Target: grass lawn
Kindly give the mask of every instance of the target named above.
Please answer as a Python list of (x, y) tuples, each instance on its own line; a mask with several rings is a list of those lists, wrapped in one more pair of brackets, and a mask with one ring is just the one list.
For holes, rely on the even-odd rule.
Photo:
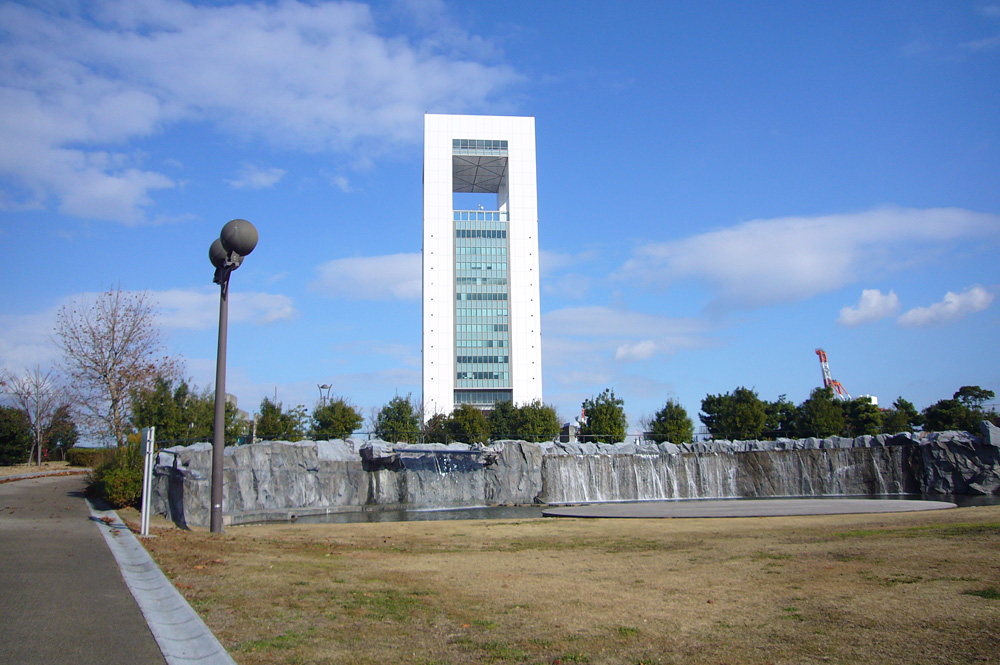
[(1000, 506), (925, 512), (870, 515), (730, 519), (457, 521), (232, 527), (222, 536), (161, 526), (146, 547), (239, 663), (419, 663), (423, 664), (492, 663), (694, 664), (699, 663), (1000, 663)]

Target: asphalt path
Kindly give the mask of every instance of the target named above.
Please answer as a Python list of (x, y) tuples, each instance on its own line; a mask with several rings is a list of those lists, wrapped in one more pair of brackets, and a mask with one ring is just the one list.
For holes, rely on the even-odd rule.
[(0, 628), (0, 663), (11, 664), (63, 663), (105, 665), (166, 664), (165, 660), (151, 632), (83, 498), (84, 478), (78, 475), (26, 479), (0, 484)]
[(929, 501), (885, 499), (827, 498), (796, 498), (792, 499), (653, 501), (641, 502), (616, 502), (547, 508), (542, 511), (543, 516), (552, 517), (613, 518), (695, 518), (783, 516), (902, 512), (955, 508), (957, 504), (940, 501)]

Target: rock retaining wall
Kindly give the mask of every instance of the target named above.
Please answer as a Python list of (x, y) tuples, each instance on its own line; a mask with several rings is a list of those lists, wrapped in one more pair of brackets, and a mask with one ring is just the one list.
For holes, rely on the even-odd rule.
[[(223, 511), (230, 523), (290, 518), (299, 515), (387, 508), (447, 508), (515, 504), (701, 498), (917, 493), (932, 494), (1000, 494), (1000, 429), (984, 421), (980, 437), (960, 432), (870, 437), (761, 441), (720, 441), (685, 444), (533, 444), (521, 441), (500, 441), (487, 446), (429, 444), (414, 446), (373, 441), (267, 442), (225, 449)], [(210, 513), (211, 444), (203, 443), (159, 451), (155, 473), (153, 508), (182, 524), (207, 526)]]

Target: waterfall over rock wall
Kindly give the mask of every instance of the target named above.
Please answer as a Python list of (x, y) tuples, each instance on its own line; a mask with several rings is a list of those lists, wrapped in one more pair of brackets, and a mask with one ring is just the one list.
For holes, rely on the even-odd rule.
[[(487, 446), (429, 444), (416, 446), (375, 441), (267, 442), (225, 449), (223, 513), (231, 520), (249, 521), (311, 513), (356, 511), (381, 507), (444, 508), (514, 504), (754, 497), (921, 493), (930, 494), (1000, 494), (1000, 429), (983, 422), (981, 437), (959, 432), (871, 437), (738, 442), (720, 441), (689, 444), (536, 444), (519, 441), (500, 441)], [(159, 451), (155, 472), (153, 508), (180, 523), (207, 526), (210, 513), (211, 445), (204, 443)]]
[(905, 447), (775, 451), (756, 451), (732, 454), (712, 452), (671, 455), (549, 455), (543, 458), (543, 490), (538, 499), (546, 503), (576, 503), (598, 501), (618, 501), (861, 494), (891, 494), (918, 491)]

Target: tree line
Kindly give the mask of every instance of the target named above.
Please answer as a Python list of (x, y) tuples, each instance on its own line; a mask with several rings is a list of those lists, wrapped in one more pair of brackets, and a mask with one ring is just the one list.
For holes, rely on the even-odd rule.
[[(397, 395), (379, 408), (373, 410), (368, 423), (369, 431), (379, 439), (390, 442), (446, 442), (483, 443), (491, 440), (516, 439), (531, 441), (551, 440), (559, 433), (560, 425), (555, 409), (538, 401), (521, 405), (500, 401), (487, 413), (468, 404), (459, 405), (451, 414), (435, 414), (425, 421), (420, 407), (409, 394), (404, 397)], [(360, 411), (342, 396), (320, 401), (310, 415), (302, 405), (286, 409), (283, 404), (265, 397), (261, 402), (259, 414), (252, 425), (254, 439), (298, 441), (304, 439), (325, 440), (346, 438), (363, 426), (365, 420)]]
[[(836, 399), (831, 388), (815, 388), (806, 401), (796, 405), (782, 395), (775, 401), (761, 400), (755, 390), (744, 387), (722, 394), (709, 394), (702, 401), (698, 416), (712, 438), (738, 440), (842, 436), (849, 437), (910, 432), (920, 429), (928, 431), (962, 430), (976, 432), (981, 421), (988, 420), (1000, 426), (1000, 416), (985, 405), (996, 396), (993, 391), (976, 386), (963, 386), (948, 399), (942, 399), (919, 412), (909, 400), (898, 397), (889, 409), (881, 409), (865, 396), (851, 400)], [(668, 400), (664, 407), (643, 425), (649, 439), (658, 442), (686, 443), (693, 438), (693, 425), (684, 408), (674, 400)]]
[(0, 466), (34, 462), (40, 465), (43, 461), (56, 458), (65, 459), (66, 452), (77, 442), (79, 435), (73, 416), (72, 407), (65, 394), (57, 388), (51, 372), (44, 373), (37, 367), (18, 376), (5, 370), (0, 371), (0, 386), (7, 397), (8, 404), (0, 406)]
[[(12, 464), (64, 454), (83, 435), (120, 448), (137, 441), (140, 428), (156, 425), (158, 442), (211, 441), (214, 415), (214, 392), (200, 389), (183, 379), (182, 361), (166, 354), (148, 295), (115, 289), (63, 308), (57, 313), (54, 338), (63, 355), (57, 374), (36, 369), (19, 376), (0, 370), (0, 386), (7, 400), (0, 407), (0, 464)], [(975, 431), (982, 419), (1000, 422), (987, 403), (995, 397), (993, 391), (976, 386), (962, 386), (951, 398), (940, 400), (921, 411), (901, 396), (887, 409), (880, 409), (865, 398), (841, 402), (827, 388), (818, 388), (800, 405), (781, 396), (775, 401), (761, 400), (755, 390), (743, 387), (703, 398), (698, 416), (713, 438), (742, 439), (896, 433), (917, 429)], [(464, 403), (451, 413), (426, 416), (410, 396), (396, 396), (369, 415), (369, 430), (384, 441), (460, 441), (471, 443), (505, 439), (550, 440), (559, 434), (560, 422), (554, 407), (536, 401), (528, 404), (498, 403), (487, 413)], [(228, 446), (252, 440), (344, 439), (366, 422), (360, 411), (345, 398), (337, 397), (319, 402), (310, 414), (302, 404), (288, 409), (275, 399), (263, 399), (255, 420), (242, 419), (233, 405), (227, 403), (225, 433)], [(610, 442), (624, 440), (628, 424), (622, 399), (610, 388), (583, 401), (580, 435), (583, 439)], [(688, 442), (694, 437), (694, 423), (679, 403), (669, 399), (661, 410), (641, 423), (647, 437), (655, 441)]]

